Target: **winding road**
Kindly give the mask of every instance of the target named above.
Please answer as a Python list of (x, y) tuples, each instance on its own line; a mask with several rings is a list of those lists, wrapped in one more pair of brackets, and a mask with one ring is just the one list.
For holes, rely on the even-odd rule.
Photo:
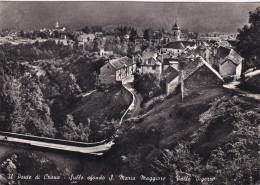
[(122, 82), (123, 86), (131, 93), (133, 97), (133, 101), (129, 108), (129, 109), (126, 116), (125, 115), (125, 119), (133, 118), (134, 117), (138, 116), (141, 110), (141, 108), (140, 106), (143, 99), (141, 95), (139, 93), (138, 95), (136, 91), (132, 86), (132, 84), (134, 80), (134, 78), (133, 76), (129, 76), (125, 78)]

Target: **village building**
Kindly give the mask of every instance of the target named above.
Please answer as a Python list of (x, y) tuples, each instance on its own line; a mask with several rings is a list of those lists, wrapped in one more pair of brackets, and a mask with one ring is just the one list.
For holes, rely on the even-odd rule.
[(141, 59), (141, 61), (139, 69), (138, 68), (139, 73), (144, 74), (151, 73), (160, 75), (162, 71), (162, 63), (160, 61), (153, 57), (151, 57), (147, 59)]
[(136, 63), (131, 59), (127, 57), (120, 57), (122, 58), (111, 59), (113, 60), (108, 60), (105, 65), (100, 68), (100, 76), (99, 74), (100, 83), (106, 85), (111, 85), (123, 81), (121, 80), (128, 76), (133, 74), (136, 70)]
[(113, 51), (105, 51), (105, 49), (104, 48), (100, 48), (99, 54), (101, 55), (99, 56), (106, 56), (113, 55)]
[(208, 47), (206, 47), (201, 45), (199, 46), (194, 50), (190, 50), (191, 54), (193, 52), (194, 55), (198, 55), (197, 54), (200, 56), (209, 63), (211, 64), (211, 52)]
[(136, 44), (135, 45), (135, 53), (140, 53), (140, 55), (142, 51), (141, 46), (143, 46), (139, 43), (138, 43)]
[(169, 67), (162, 72), (161, 77), (163, 83), (165, 83), (165, 92), (167, 96), (173, 93), (179, 83), (179, 72), (177, 70), (170, 66), (171, 67)]
[(160, 52), (163, 53), (167, 53), (172, 54), (176, 56), (182, 53), (182, 50), (183, 52), (186, 48), (189, 49), (195, 49), (197, 46), (195, 41), (175, 41), (177, 42), (172, 42), (168, 43), (165, 47), (161, 48)]
[(178, 71), (179, 71), (179, 61), (177, 57), (170, 57), (168, 58), (164, 58), (163, 61), (162, 71), (166, 70), (168, 67), (171, 67)]
[(157, 46), (161, 44), (161, 36), (159, 35), (153, 35), (151, 38), (151, 43), (155, 46)]
[(94, 34), (96, 38), (102, 38), (103, 36), (103, 32), (95, 32)]
[(94, 38), (95, 40), (95, 35), (93, 34), (81, 34), (83, 35), (79, 35), (77, 38), (78, 43), (83, 45), (84, 43), (89, 42), (93, 42)]
[(217, 41), (214, 45), (216, 47), (220, 47), (221, 46), (231, 48), (232, 46), (228, 41), (222, 40)]
[(185, 48), (185, 47), (182, 42), (178, 42), (180, 41), (176, 42), (171, 42), (169, 43), (164, 47), (160, 49), (160, 53), (166, 53), (176, 55), (180, 54)]
[(142, 59), (148, 59), (152, 57), (157, 58), (157, 57), (159, 50), (154, 46), (150, 46), (148, 47), (144, 50), (142, 52), (142, 56), (141, 54)]
[(243, 58), (238, 54), (231, 48), (228, 48), (221, 46), (217, 49), (216, 55), (213, 57), (214, 63), (214, 64), (218, 66), (218, 69), (221, 76), (225, 77), (232, 76), (236, 79), (239, 79), (241, 76), (242, 70), (242, 66)]
[(67, 39), (66, 27), (65, 29), (65, 27), (61, 28), (60, 27), (58, 21), (55, 23), (55, 29), (52, 30), (52, 32), (53, 32), (55, 37), (61, 39)]
[(194, 61), (194, 65), (192, 62), (187, 64), (182, 70), (181, 73), (180, 80), (182, 84), (182, 93), (185, 97), (186, 96), (195, 91), (198, 91), (204, 88), (210, 88), (219, 87), (223, 85), (224, 81), (223, 79), (217, 71), (201, 57), (196, 57)]

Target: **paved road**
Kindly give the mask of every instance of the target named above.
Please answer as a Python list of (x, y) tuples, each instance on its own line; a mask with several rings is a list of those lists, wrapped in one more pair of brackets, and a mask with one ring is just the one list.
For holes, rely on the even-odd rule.
[(127, 119), (131, 118), (136, 117), (140, 114), (141, 110), (141, 107), (140, 106), (143, 99), (141, 95), (137, 93), (135, 89), (132, 87), (132, 83), (134, 79), (134, 77), (132, 76), (130, 76), (128, 77), (123, 80), (123, 84), (126, 89), (131, 92), (134, 97), (133, 98), (133, 104), (131, 105), (128, 113), (125, 117), (125, 119)]
[(26, 139), (17, 138), (8, 136), (6, 140), (5, 137), (6, 136), (0, 135), (0, 140), (1, 140), (13, 142), (18, 143), (28, 144), (33, 146), (37, 146), (39, 147), (56, 149), (60, 150), (78, 152), (88, 154), (102, 155), (105, 151), (109, 150), (114, 143), (112, 141), (108, 143), (96, 146), (87, 147), (75, 146), (71, 146), (60, 144), (51, 143), (47, 142), (37, 141)]

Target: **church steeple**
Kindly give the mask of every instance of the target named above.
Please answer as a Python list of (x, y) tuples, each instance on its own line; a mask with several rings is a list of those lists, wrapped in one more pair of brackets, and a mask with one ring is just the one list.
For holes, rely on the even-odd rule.
[(59, 24), (57, 20), (56, 22), (55, 27), (57, 30), (59, 28)]
[(172, 29), (172, 32), (173, 40), (176, 41), (180, 40), (180, 37), (181, 33), (180, 28), (177, 24), (177, 21), (176, 21)]
[(180, 28), (177, 24), (177, 21), (176, 21), (172, 29), (173, 30), (180, 30)]

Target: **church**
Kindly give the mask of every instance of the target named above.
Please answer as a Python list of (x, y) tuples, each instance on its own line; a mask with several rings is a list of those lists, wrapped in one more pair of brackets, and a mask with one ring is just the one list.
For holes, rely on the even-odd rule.
[(171, 42), (170, 42), (165, 46), (162, 48), (161, 48), (160, 52), (161, 54), (165, 53), (170, 55), (175, 56), (179, 55), (181, 52), (187, 48), (191, 49), (195, 49), (196, 47), (196, 42), (194, 41), (189, 41), (181, 39), (181, 29), (177, 24), (177, 22), (176, 21), (171, 31)]

